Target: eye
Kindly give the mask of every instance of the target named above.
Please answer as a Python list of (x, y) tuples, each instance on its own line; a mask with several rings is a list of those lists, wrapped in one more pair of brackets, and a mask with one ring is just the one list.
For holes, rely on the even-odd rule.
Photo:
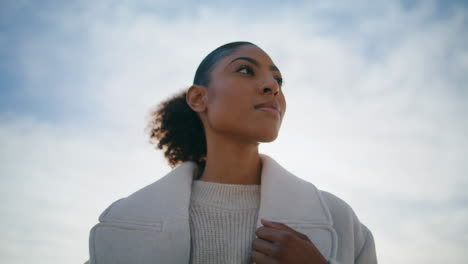
[(275, 77), (276, 80), (281, 87), (283, 83), (283, 78), (279, 77)]
[(237, 72), (240, 72), (244, 74), (248, 74), (252, 75), (254, 74), (253, 70), (250, 66), (246, 65), (241, 65), (237, 70)]

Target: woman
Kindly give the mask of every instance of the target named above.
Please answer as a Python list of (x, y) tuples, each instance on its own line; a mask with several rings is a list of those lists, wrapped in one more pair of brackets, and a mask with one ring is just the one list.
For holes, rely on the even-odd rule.
[(358, 219), (351, 208), (343, 201), (329, 193), (317, 190), (314, 185), (293, 175), (268, 156), (258, 152), (259, 142), (270, 142), (276, 139), (286, 110), (286, 103), (282, 88), (282, 79), (280, 71), (265, 52), (257, 46), (248, 42), (233, 42), (222, 46), (210, 53), (201, 63), (196, 72), (193, 85), (187, 90), (163, 103), (152, 114), (152, 119), (149, 126), (152, 142), (165, 151), (165, 155), (173, 170), (159, 180), (127, 197), (116, 201), (104, 211), (90, 233), (90, 263), (259, 263), (377, 263), (373, 238), (371, 232)]

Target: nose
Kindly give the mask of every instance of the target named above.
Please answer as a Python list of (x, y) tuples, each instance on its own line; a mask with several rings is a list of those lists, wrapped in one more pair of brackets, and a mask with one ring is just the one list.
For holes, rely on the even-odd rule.
[(259, 88), (259, 93), (263, 95), (264, 94), (272, 94), (275, 96), (279, 93), (280, 87), (276, 79), (272, 77), (269, 77)]

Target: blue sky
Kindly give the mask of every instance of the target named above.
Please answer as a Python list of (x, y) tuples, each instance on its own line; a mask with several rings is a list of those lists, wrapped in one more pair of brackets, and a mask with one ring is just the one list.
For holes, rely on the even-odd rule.
[[(67, 27), (61, 24), (57, 17), (59, 13), (72, 17), (81, 11), (92, 8), (90, 1), (73, 2), (47, 1), (43, 2), (25, 1), (5, 1), (2, 8), (1, 77), (2, 82), (0, 110), (34, 115), (38, 118), (54, 121), (63, 121), (78, 118), (87, 112), (82, 103), (84, 95), (80, 91), (80, 85), (86, 85), (86, 72), (83, 68), (87, 67), (86, 57), (93, 56), (93, 48), (88, 41), (89, 32), (85, 21)], [(94, 20), (108, 21), (119, 20), (123, 15), (117, 10), (124, 5), (128, 12), (144, 16), (155, 17), (167, 23), (183, 20), (198, 19), (205, 9), (215, 13), (227, 11), (240, 21), (247, 23), (268, 23), (269, 19), (288, 19), (288, 15), (303, 8), (307, 11), (299, 13), (300, 21), (307, 24), (318, 19), (324, 25), (315, 32), (325, 36), (330, 35), (339, 40), (347, 41), (351, 38), (365, 38), (362, 49), (357, 51), (378, 61), (392, 46), (382, 35), (394, 34), (401, 29), (397, 26), (385, 28), (383, 32), (362, 32), (359, 27), (363, 19), (377, 19), (387, 14), (388, 9), (378, 1), (361, 1), (345, 4), (326, 4), (326, 1), (317, 1), (310, 4), (306, 1), (290, 1), (282, 4), (274, 1), (257, 1), (253, 3), (246, 1), (237, 1), (233, 8), (230, 3), (215, 4), (209, 1), (190, 2), (184, 5), (159, 1), (142, 1), (134, 4), (124, 1), (105, 1), (94, 5), (105, 6), (110, 9), (97, 9)], [(42, 69), (41, 78), (33, 83), (26, 78), (21, 58), (29, 47), (38, 40), (43, 46), (42, 51), (47, 58), (49, 69)], [(455, 11), (466, 8), (466, 1), (434, 1), (432, 13), (415, 23), (436, 23), (452, 16)], [(400, 11), (409, 14), (417, 11), (424, 1), (401, 1)], [(73, 57), (73, 61), (65, 54), (52, 55), (57, 48), (78, 51), (82, 58)], [(53, 89), (55, 93), (45, 95), (40, 93), (27, 93), (28, 89)], [(78, 96), (79, 100), (70, 100), (71, 95)]]
[(219, 45), (236, 40), (250, 40), (268, 52), (283, 73), (288, 109), (278, 138), (275, 142), (261, 145), (261, 152), (268, 154), (293, 173), (342, 198), (354, 208), (360, 218), (374, 233), (380, 263), (465, 263), (467, 259), (468, 185), (468, 166), (464, 159), (468, 154), (468, 47), (468, 9), (466, 1), (265, 1), (239, 1), (220, 4), (204, 1), (181, 4), (174, 1), (3, 1), (0, 5), (0, 188), (3, 242), (0, 246), (0, 260), (7, 263), (56, 263), (83, 262), (87, 259), (88, 233), (100, 213), (112, 202), (158, 179), (170, 170), (162, 155), (147, 143), (145, 116), (151, 107), (191, 84), (196, 67), (204, 56)]

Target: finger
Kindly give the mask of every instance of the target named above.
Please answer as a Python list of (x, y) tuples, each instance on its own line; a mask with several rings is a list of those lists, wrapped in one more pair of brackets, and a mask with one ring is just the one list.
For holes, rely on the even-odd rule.
[(252, 250), (251, 257), (252, 261), (257, 264), (277, 264), (278, 262), (273, 258), (258, 251), (254, 250)]
[(289, 226), (285, 224), (280, 222), (270, 221), (265, 219), (261, 219), (262, 225), (263, 223), (265, 227), (266, 226), (282, 230), (288, 231), (292, 233), (298, 237), (305, 240), (310, 242), (310, 240), (306, 235), (295, 230)]
[(285, 224), (280, 222), (272, 221), (264, 219), (261, 219), (262, 224), (265, 226), (266, 226), (278, 229), (285, 230), (293, 231), (294, 230)]
[(252, 248), (264, 254), (272, 257), (276, 257), (277, 254), (279, 249), (278, 245), (260, 238), (257, 238), (253, 240), (252, 244)]
[(279, 222), (272, 221), (264, 219), (261, 219), (261, 221), (264, 226), (268, 226), (270, 227), (279, 229), (284, 230), (290, 231), (294, 233), (296, 233), (296, 231), (287, 225), (283, 223)]
[(268, 227), (262, 226), (264, 227), (259, 227), (255, 232), (255, 233), (257, 236), (258, 237), (269, 242), (279, 244), (284, 233), (289, 233), (289, 232)]

